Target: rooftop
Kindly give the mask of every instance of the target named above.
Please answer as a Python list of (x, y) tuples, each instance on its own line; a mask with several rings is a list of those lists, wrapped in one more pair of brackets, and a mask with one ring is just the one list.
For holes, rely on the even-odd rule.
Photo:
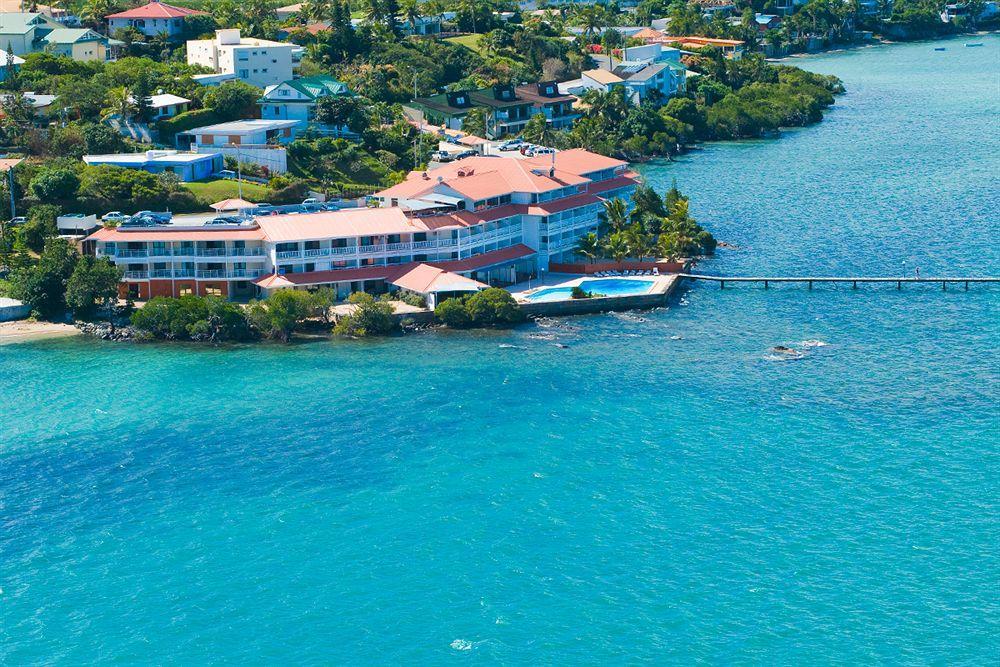
[(190, 153), (166, 150), (152, 150), (140, 153), (106, 154), (84, 155), (82, 159), (87, 165), (92, 162), (104, 164), (140, 165), (155, 163), (170, 164), (191, 163), (214, 159), (218, 154), (214, 153)]
[(124, 11), (104, 16), (108, 18), (153, 19), (176, 18), (181, 18), (194, 15), (208, 15), (207, 12), (172, 5), (154, 0), (145, 5)]
[(301, 121), (287, 120), (246, 119), (184, 130), (183, 134), (217, 134), (246, 135), (262, 131), (284, 129), (298, 125)]
[(288, 80), (281, 83), (269, 86), (264, 90), (263, 97), (267, 98), (270, 93), (280, 87), (285, 86), (293, 88), (312, 100), (327, 96), (348, 95), (352, 94), (349, 88), (341, 82), (327, 75), (319, 75)]

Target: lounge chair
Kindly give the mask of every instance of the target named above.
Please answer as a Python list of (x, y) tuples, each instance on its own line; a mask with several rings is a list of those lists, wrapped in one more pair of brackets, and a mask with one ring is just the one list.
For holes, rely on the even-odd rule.
[(658, 267), (654, 267), (652, 271), (652, 275), (657, 276), (659, 275), (659, 272)]

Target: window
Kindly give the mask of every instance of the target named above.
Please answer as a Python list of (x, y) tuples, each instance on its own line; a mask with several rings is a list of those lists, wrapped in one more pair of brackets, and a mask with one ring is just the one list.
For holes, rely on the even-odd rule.
[(193, 288), (191, 284), (183, 283), (179, 285), (179, 296), (189, 296), (193, 294)]
[(205, 292), (206, 296), (213, 296), (222, 297), (222, 290), (220, 286), (216, 284), (205, 284)]

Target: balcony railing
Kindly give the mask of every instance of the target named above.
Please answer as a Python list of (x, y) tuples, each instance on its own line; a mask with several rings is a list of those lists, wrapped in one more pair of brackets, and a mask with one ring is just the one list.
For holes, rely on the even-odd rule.
[(199, 270), (196, 272), (198, 278), (222, 278), (226, 277), (226, 270)]
[(224, 248), (202, 248), (197, 250), (197, 255), (207, 257), (221, 257), (227, 255), (227, 250)]
[(119, 249), (116, 255), (118, 257), (126, 258), (130, 258), (147, 257), (148, 255), (147, 250), (141, 250)]
[(164, 247), (155, 247), (148, 249), (98, 249), (98, 255), (107, 257), (130, 258), (155, 257), (168, 257), (172, 256), (183, 257), (221, 257), (232, 256), (236, 257), (253, 256), (264, 256), (264, 249), (259, 247), (251, 248), (205, 248), (183, 247), (174, 248)]
[(148, 272), (144, 271), (124, 271), (124, 278), (134, 280), (142, 280), (148, 278)]
[(299, 250), (291, 250), (289, 251), (278, 251), (275, 256), (279, 259), (299, 258), (302, 256)]

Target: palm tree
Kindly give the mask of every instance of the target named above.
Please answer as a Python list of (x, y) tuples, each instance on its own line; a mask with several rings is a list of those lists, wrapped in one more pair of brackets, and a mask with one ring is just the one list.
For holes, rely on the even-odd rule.
[(577, 20), (584, 30), (584, 35), (591, 38), (600, 31), (605, 22), (605, 18), (603, 10), (598, 6), (594, 4), (581, 8), (577, 14)]
[(330, 0), (310, 0), (302, 6), (302, 13), (309, 19), (316, 21), (327, 21), (331, 19), (332, 15), (332, 5)]
[(602, 255), (602, 244), (596, 233), (588, 233), (578, 239), (574, 250), (576, 254), (583, 256), (589, 259), (592, 264), (595, 260)]
[(400, 14), (406, 23), (408, 23), (411, 29), (411, 33), (417, 35), (417, 27), (424, 15), (420, 3), (416, 0), (403, 0), (400, 4)]
[(606, 219), (611, 228), (615, 232), (620, 232), (628, 225), (629, 219), (629, 213), (628, 206), (625, 201), (619, 198), (604, 201), (605, 215)]
[(612, 258), (620, 267), (625, 258), (629, 256), (629, 244), (623, 232), (617, 232), (609, 236), (605, 243), (604, 251), (606, 255)]
[(119, 86), (108, 90), (105, 99), (106, 107), (102, 109), (101, 116), (103, 120), (113, 116), (119, 116), (125, 124), (137, 111), (133, 96), (130, 90), (125, 86)]
[(629, 246), (630, 254), (642, 261), (648, 256), (653, 253), (653, 240), (651, 235), (646, 232), (639, 223), (635, 223), (624, 232)]
[(100, 26), (104, 21), (106, 16), (112, 12), (112, 0), (87, 0), (82, 9), (81, 13), (81, 17), (87, 25), (93, 27)]

